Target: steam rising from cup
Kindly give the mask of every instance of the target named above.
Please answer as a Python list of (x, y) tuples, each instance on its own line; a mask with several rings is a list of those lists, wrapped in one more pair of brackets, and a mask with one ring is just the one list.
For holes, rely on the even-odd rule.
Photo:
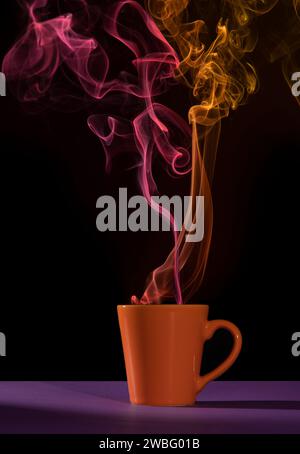
[[(204, 240), (200, 243), (185, 242), (186, 231), (177, 232), (174, 218), (171, 213), (160, 213), (170, 216), (174, 240), (174, 247), (162, 265), (150, 274), (146, 288), (141, 298), (132, 297), (132, 304), (157, 304), (171, 298), (179, 304), (190, 301), (201, 285), (206, 268), (212, 235), (213, 215), (211, 188), (220, 133), (221, 120), (243, 103), (257, 89), (257, 77), (254, 67), (246, 58), (256, 47), (257, 37), (253, 27), (254, 19), (271, 11), (279, 0), (223, 0), (214, 36), (210, 36), (202, 9), (195, 20), (187, 20), (190, 0), (148, 0), (148, 12), (134, 0), (114, 1), (112, 7), (105, 11), (89, 4), (87, 0), (73, 1), (74, 11), (52, 17), (49, 12), (52, 2), (48, 0), (35, 0), (25, 3), (29, 22), (24, 34), (9, 51), (3, 61), (2, 70), (21, 101), (32, 102), (47, 96), (55, 85), (57, 75), (67, 73), (66, 82), (71, 77), (100, 111), (88, 117), (87, 123), (90, 129), (99, 139), (106, 155), (106, 171), (111, 170), (113, 156), (126, 148), (134, 152), (138, 159), (137, 168), (139, 189), (150, 205), (153, 195), (160, 194), (153, 170), (154, 157), (159, 156), (171, 175), (177, 176), (191, 173), (190, 206), (191, 220), (195, 218), (197, 196), (204, 196)], [(189, 109), (188, 122), (157, 99), (176, 82), (185, 83), (191, 90), (196, 103)], [(99, 23), (97, 17), (101, 18), (103, 32), (125, 50), (128, 60), (117, 77), (111, 77), (112, 46), (96, 37), (95, 25)], [(293, 0), (296, 22), (299, 18), (300, 5), (299, 0)], [(120, 113), (115, 113), (111, 101), (117, 97)], [(134, 27), (127, 24), (125, 17), (133, 17)], [(274, 60), (279, 55), (274, 51)]]

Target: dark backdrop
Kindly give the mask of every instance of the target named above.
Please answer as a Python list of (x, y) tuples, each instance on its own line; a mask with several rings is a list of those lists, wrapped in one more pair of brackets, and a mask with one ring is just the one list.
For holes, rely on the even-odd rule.
[[(132, 194), (137, 193), (136, 172), (128, 169), (129, 157), (121, 157), (116, 160), (111, 175), (105, 174), (103, 149), (87, 126), (86, 119), (90, 110), (83, 109), (70, 113), (60, 112), (50, 107), (33, 114), (13, 96), (8, 87), (7, 97), (0, 98), (1, 178), (1, 304), (0, 330), (7, 336), (7, 358), (0, 358), (0, 379), (124, 379), (125, 375), (115, 306), (128, 303), (131, 293), (141, 294), (148, 272), (163, 260), (172, 244), (169, 233), (99, 233), (96, 229), (96, 199), (102, 194), (116, 194), (119, 186), (127, 186)], [(243, 352), (234, 366), (223, 377), (227, 379), (246, 379), (295, 380), (300, 378), (300, 359), (291, 356), (291, 335), (300, 330), (298, 284), (299, 236), (299, 109), (282, 77), (279, 64), (269, 65), (261, 59), (257, 65), (262, 89), (223, 123), (213, 189), (215, 220), (212, 246), (205, 282), (193, 301), (209, 303), (212, 318), (225, 318), (233, 321), (241, 328), (244, 339)], [(24, 29), (24, 20), (15, 1), (1, 0), (1, 58)], [(207, 346), (204, 369), (212, 368), (223, 358), (231, 344), (226, 334), (218, 333)], [(190, 101), (187, 89), (175, 89), (165, 99), (185, 115)], [(172, 181), (162, 177), (161, 191), (188, 193), (188, 179)]]

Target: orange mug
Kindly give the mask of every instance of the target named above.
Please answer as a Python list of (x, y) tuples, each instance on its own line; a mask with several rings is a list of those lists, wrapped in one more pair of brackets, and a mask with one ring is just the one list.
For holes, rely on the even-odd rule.
[[(240, 353), (242, 342), (241, 334), (238, 328), (229, 321), (221, 320), (208, 321), (208, 305), (183, 305), (169, 304), (167, 305), (122, 305), (117, 308), (123, 348), (130, 399), (133, 404), (168, 406), (181, 406), (194, 404), (197, 395), (207, 383), (224, 373), (234, 362)], [(220, 328), (227, 329), (232, 335), (234, 343), (231, 352), (225, 361), (215, 369), (203, 376), (199, 375), (204, 344)]]

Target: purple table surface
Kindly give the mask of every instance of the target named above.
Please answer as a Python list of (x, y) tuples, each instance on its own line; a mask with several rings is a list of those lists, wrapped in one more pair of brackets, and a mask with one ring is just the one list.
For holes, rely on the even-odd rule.
[(131, 405), (128, 400), (127, 384), (123, 382), (86, 382), (0, 382), (0, 433), (7, 434), (168, 434), (300, 434), (300, 382), (225, 382), (219, 381), (210, 383), (200, 395), (196, 404), (190, 407), (152, 407)]

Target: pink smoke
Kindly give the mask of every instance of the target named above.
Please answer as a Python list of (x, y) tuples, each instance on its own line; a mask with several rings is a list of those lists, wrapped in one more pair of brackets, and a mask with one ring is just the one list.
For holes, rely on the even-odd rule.
[[(110, 169), (112, 156), (119, 151), (118, 141), (125, 140), (139, 155), (138, 178), (140, 189), (149, 202), (152, 195), (159, 193), (152, 171), (154, 157), (159, 153), (173, 174), (184, 174), (190, 171), (190, 153), (186, 148), (173, 142), (174, 133), (182, 138), (182, 143), (189, 143), (190, 128), (178, 114), (156, 101), (156, 97), (164, 92), (172, 81), (179, 61), (175, 51), (167, 42), (151, 18), (135, 0), (116, 1), (110, 10), (101, 15), (105, 32), (124, 46), (130, 51), (132, 72), (121, 72), (117, 78), (109, 78), (110, 61), (109, 54), (97, 39), (91, 35), (91, 26), (79, 32), (80, 16), (70, 13), (47, 19), (41, 19), (48, 11), (50, 0), (35, 0), (27, 4), (29, 23), (24, 34), (9, 51), (4, 59), (2, 69), (9, 81), (22, 83), (20, 96), (23, 101), (34, 101), (44, 96), (49, 90), (59, 69), (67, 67), (73, 74), (86, 94), (90, 97), (103, 103), (109, 94), (116, 93), (131, 107), (135, 114), (130, 120), (117, 117), (109, 113), (109, 99), (105, 105), (107, 113), (91, 115), (88, 119), (88, 126), (101, 141), (106, 155), (106, 169)], [(179, 272), (177, 242), (178, 235), (175, 229), (175, 219), (171, 216), (175, 244), (173, 256), (173, 293), (178, 304), (182, 303)], [(129, 8), (140, 18), (139, 29), (129, 29), (124, 22), (123, 14), (124, 8)], [(132, 298), (132, 303), (159, 303), (161, 298), (159, 291), (155, 297), (147, 295), (147, 290), (142, 299)], [(81, 12), (91, 24), (89, 5), (86, 0), (80, 0)], [(170, 214), (162, 212), (162, 216)]]

